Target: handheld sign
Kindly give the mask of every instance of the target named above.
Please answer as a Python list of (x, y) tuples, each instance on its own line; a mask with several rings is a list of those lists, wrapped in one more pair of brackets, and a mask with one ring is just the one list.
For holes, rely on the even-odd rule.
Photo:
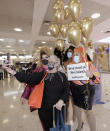
[(67, 70), (68, 78), (69, 81), (78, 80), (89, 80), (89, 77), (86, 76), (86, 72), (88, 69), (88, 63), (80, 63), (78, 64), (72, 64), (67, 66)]

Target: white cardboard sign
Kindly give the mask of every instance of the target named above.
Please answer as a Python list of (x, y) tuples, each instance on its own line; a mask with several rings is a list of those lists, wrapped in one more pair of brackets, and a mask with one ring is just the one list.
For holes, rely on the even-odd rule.
[(78, 80), (89, 80), (89, 77), (86, 76), (86, 72), (84, 72), (88, 70), (88, 63), (80, 63), (78, 64), (72, 64), (67, 66), (67, 70), (68, 78), (69, 81)]

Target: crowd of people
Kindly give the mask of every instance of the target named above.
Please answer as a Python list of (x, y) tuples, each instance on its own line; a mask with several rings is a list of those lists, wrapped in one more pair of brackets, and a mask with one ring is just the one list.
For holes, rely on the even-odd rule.
[[(67, 117), (68, 115), (68, 108), (70, 97), (72, 97), (73, 105), (73, 111), (69, 111), (69, 112), (73, 112), (74, 118), (75, 121), (77, 118), (78, 126), (76, 130), (77, 131), (81, 131), (83, 128), (84, 123), (82, 117), (82, 112), (86, 112), (85, 113), (87, 117), (88, 123), (91, 131), (96, 131), (96, 120), (94, 115), (92, 111), (92, 108), (94, 100), (95, 91), (95, 87), (101, 83), (101, 80), (99, 72), (97, 67), (94, 63), (90, 58), (88, 54), (81, 49), (83, 48), (76, 48), (72, 46), (71, 46), (63, 53), (56, 48), (55, 49), (53, 53), (48, 47), (45, 47), (41, 48), (40, 53), (39, 61), (37, 62), (37, 66), (34, 62), (31, 66), (31, 68), (25, 69), (27, 68), (23, 68), (24, 70), (18, 72), (12, 69), (5, 64), (2, 65), (2, 69), (4, 69), (9, 73), (13, 75), (19, 81), (23, 83), (25, 83), (25, 88), (21, 98), (22, 103), (25, 103), (25, 100), (29, 100), (29, 98), (32, 93), (37, 85), (41, 83), (44, 78), (44, 88), (42, 101), (41, 106), (38, 110), (38, 114), (41, 121), (42, 125), (44, 131), (49, 131), (49, 129), (53, 127), (53, 106), (55, 106), (57, 110), (61, 111), (62, 108), (65, 103), (67, 106)], [(68, 81), (67, 68), (68, 65), (71, 64), (86, 63), (84, 62), (88, 62), (88, 69), (86, 72), (87, 77), (89, 77), (89, 80), (78, 80)], [(36, 108), (30, 107), (31, 112), (32, 111), (36, 110)], [(99, 102), (102, 99), (100, 98)]]

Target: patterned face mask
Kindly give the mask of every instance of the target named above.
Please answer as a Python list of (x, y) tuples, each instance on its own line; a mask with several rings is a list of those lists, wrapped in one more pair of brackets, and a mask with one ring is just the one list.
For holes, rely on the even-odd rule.
[(55, 69), (54, 68), (54, 63), (49, 63), (48, 65), (48, 69), (51, 70)]
[(43, 65), (47, 65), (48, 64), (48, 60), (47, 59), (43, 59), (42, 62)]

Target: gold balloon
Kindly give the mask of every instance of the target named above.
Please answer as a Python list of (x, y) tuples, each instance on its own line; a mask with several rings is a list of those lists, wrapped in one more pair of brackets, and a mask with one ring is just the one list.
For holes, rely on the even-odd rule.
[(88, 45), (91, 49), (93, 47), (92, 42), (92, 41), (91, 39), (88, 43)]
[(51, 24), (49, 27), (50, 31), (52, 35), (52, 36), (57, 37), (58, 37), (59, 33), (59, 28), (57, 24)]
[(69, 3), (73, 1), (74, 2), (80, 1), (78, 0), (69, 0)]
[(85, 17), (81, 22), (81, 27), (83, 35), (87, 38), (89, 38), (90, 35), (92, 31), (93, 27), (93, 19), (89, 17)]
[(64, 15), (65, 19), (71, 18), (70, 17), (70, 11), (68, 7), (66, 8), (65, 9), (65, 17)]
[(102, 59), (104, 55), (104, 53), (101, 53), (100, 56)]
[(98, 47), (98, 50), (101, 54), (103, 51), (101, 47)]
[(58, 4), (56, 2), (53, 6), (53, 9), (56, 10), (60, 8)]
[(91, 45), (93, 41), (92, 40), (88, 40), (90, 41), (87, 43)]
[(93, 44), (91, 43), (90, 47), (89, 45), (90, 49), (93, 49)]
[(80, 16), (81, 12), (81, 4), (79, 0), (75, 1), (77, 0), (73, 0), (69, 2), (69, 8), (71, 16), (75, 22)]
[(72, 21), (69, 25), (69, 27), (75, 26), (74, 27), (76, 26), (80, 28), (80, 24), (81, 23), (77, 22)]
[(56, 9), (54, 16), (55, 20), (58, 24), (62, 22), (64, 18), (64, 10), (58, 9), (57, 11)]
[(56, 2), (59, 1), (64, 1), (62, 0), (56, 0)]
[(83, 35), (81, 41), (84, 46), (88, 46), (87, 43), (88, 43), (88, 39), (85, 37)]
[(102, 49), (105, 53), (106, 48), (103, 44)]
[(81, 40), (81, 29), (77, 26), (73, 26), (69, 28), (68, 33), (68, 38), (71, 43), (76, 46), (78, 46)]
[(64, 9), (64, 2), (62, 0), (58, 0), (54, 3), (53, 8), (54, 10), (63, 9)]
[(60, 39), (59, 38), (56, 42), (56, 48), (62, 52), (65, 48), (66, 45), (65, 44), (64, 40)]
[(56, 0), (56, 3), (63, 2), (63, 0)]
[(62, 24), (60, 30), (61, 33), (64, 38), (67, 36), (68, 30), (68, 24)]
[(58, 3), (58, 4), (63, 6), (64, 8), (64, 4), (63, 0), (57, 0), (56, 3)]

